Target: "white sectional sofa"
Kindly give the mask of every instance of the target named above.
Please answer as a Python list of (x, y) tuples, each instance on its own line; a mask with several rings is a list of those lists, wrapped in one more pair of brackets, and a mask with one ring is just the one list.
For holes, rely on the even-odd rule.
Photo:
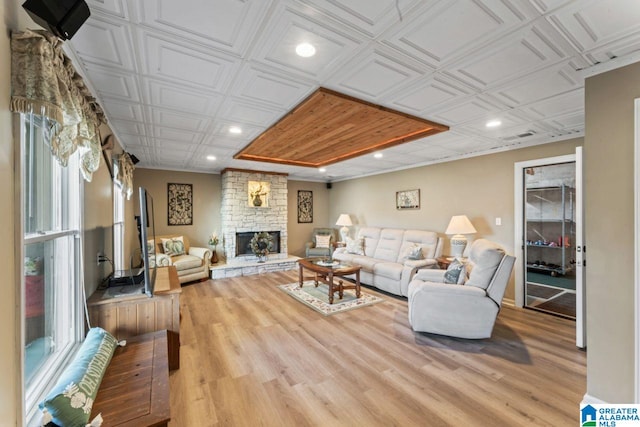
[[(359, 265), (361, 266), (360, 279), (362, 283), (374, 286), (382, 290), (398, 295), (408, 296), (408, 284), (419, 269), (426, 268), (437, 268), (436, 258), (441, 256), (443, 243), (437, 233), (432, 231), (371, 227), (361, 227), (357, 233), (356, 242), (362, 242), (362, 251), (357, 250), (351, 241), (346, 247), (336, 248), (333, 254), (334, 259)], [(419, 256), (409, 259), (406, 255), (415, 249), (419, 246)]]

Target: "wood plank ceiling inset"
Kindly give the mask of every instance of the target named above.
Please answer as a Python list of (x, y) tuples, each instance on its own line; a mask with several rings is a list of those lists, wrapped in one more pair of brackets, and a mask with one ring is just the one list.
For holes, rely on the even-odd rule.
[(449, 127), (367, 102), (323, 88), (319, 88), (290, 112), (254, 140), (233, 157), (237, 159), (267, 162), (310, 167), (320, 167), (387, 148), (448, 130)]

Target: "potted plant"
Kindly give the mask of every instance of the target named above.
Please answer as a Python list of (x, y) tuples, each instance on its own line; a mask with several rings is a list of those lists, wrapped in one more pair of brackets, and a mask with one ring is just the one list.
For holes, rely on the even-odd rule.
[(273, 238), (269, 233), (265, 232), (261, 232), (259, 233), (255, 233), (253, 237), (250, 242), (250, 246), (254, 254), (259, 258), (259, 262), (265, 262), (268, 254), (273, 248)]

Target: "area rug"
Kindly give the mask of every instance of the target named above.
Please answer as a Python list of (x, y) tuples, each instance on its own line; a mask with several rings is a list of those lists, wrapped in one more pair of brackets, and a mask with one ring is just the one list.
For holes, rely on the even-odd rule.
[(298, 282), (277, 286), (282, 290), (297, 300), (326, 316), (370, 305), (383, 301), (384, 299), (368, 293), (361, 289), (361, 297), (356, 299), (355, 290), (345, 290), (341, 300), (336, 292), (334, 295), (334, 303), (329, 305), (328, 292), (328, 285), (320, 283), (316, 289), (313, 281), (305, 281), (301, 289)]

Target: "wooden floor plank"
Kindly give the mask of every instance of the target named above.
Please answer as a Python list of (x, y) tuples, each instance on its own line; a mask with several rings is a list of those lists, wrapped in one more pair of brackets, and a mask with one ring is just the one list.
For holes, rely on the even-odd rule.
[[(182, 317), (181, 330), (181, 368), (171, 374), (171, 426), (398, 426), (573, 425), (578, 421), (579, 405), (586, 388), (586, 353), (574, 347), (575, 322), (533, 311), (504, 307), (499, 315), (492, 338), (485, 340), (466, 340), (414, 332), (407, 321), (407, 299), (380, 293), (385, 302), (325, 317), (282, 292), (276, 285), (296, 282), (296, 271), (206, 281), (184, 286), (181, 298)], [(365, 292), (378, 293), (368, 287)]]

